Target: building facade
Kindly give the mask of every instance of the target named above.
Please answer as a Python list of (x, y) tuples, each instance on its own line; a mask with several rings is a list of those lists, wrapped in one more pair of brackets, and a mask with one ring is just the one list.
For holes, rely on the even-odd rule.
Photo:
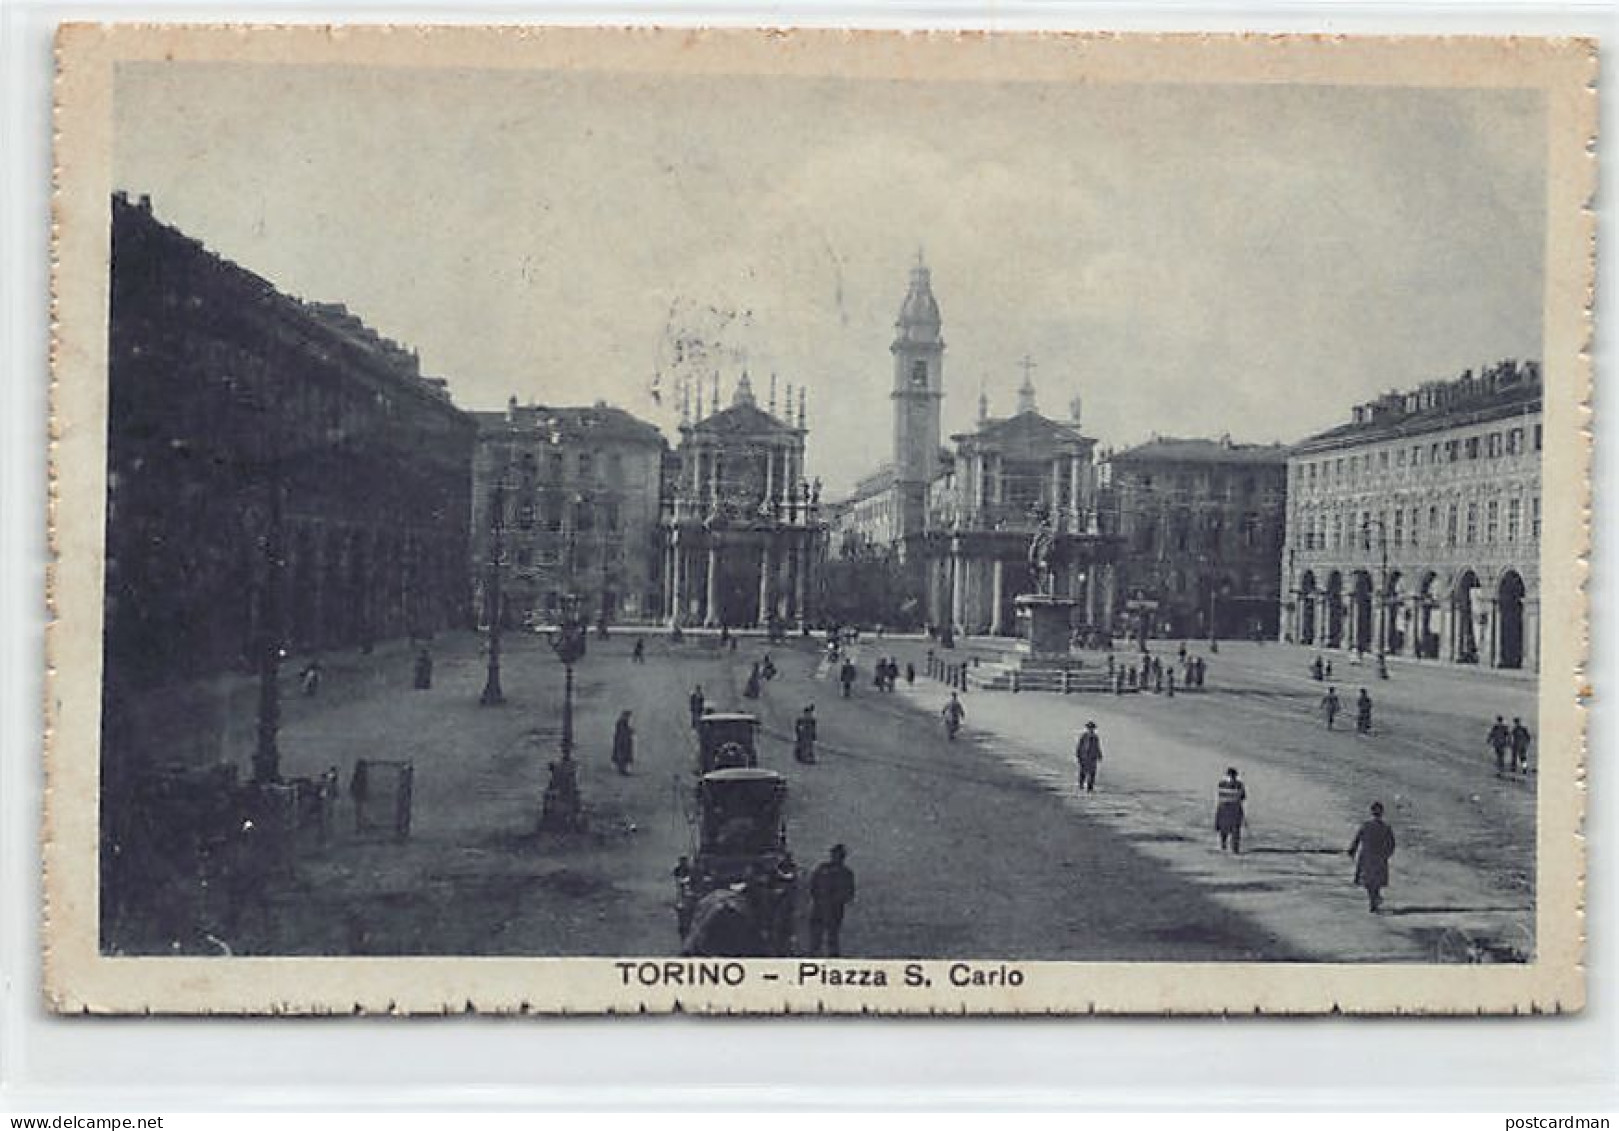
[(925, 558), (925, 584), (929, 622), (969, 634), (1014, 635), (1014, 598), (1041, 591), (1029, 550), (1038, 533), (1050, 537), (1051, 593), (1076, 600), (1076, 629), (1101, 626), (1111, 621), (1113, 545), (1098, 527), (1095, 440), (1080, 434), (1076, 401), (1066, 422), (1039, 414), (1032, 384), (1026, 376), (1013, 417), (991, 419), (981, 399), (979, 425), (974, 431), (953, 436), (955, 450), (931, 495)]
[(1393, 392), (1355, 408), (1351, 421), (1296, 445), (1288, 462), (1289, 500), (1284, 572), (1284, 637), (1302, 644), (1508, 668), (1538, 669), (1542, 383), (1538, 363), (1509, 361), (1453, 380), (1429, 382), (1410, 392)]
[(341, 307), (300, 302), (155, 218), (145, 196), (135, 203), (118, 193), (112, 201), (109, 349), (108, 504), (105, 595), (106, 684), (110, 695), (249, 665), (272, 638), (289, 652), (307, 654), (467, 624), (468, 501), (475, 425), (451, 403), (443, 381), (423, 376), (415, 355), (372, 331)]
[(1079, 433), (1077, 399), (1066, 422), (1040, 415), (1027, 373), (1012, 417), (992, 419), (981, 395), (977, 428), (951, 437), (953, 449), (941, 446), (941, 408), (944, 395), (942, 318), (927, 266), (918, 261), (896, 319), (892, 355), (893, 450), (889, 461), (861, 480), (837, 510), (830, 543), (853, 588), (866, 577), (879, 611), (867, 615), (890, 624), (947, 627), (958, 633), (1014, 633), (1013, 599), (1039, 587), (1030, 562), (1030, 544), (1042, 529), (1053, 542), (1049, 561), (1057, 594), (1077, 598), (1084, 623), (1097, 624), (1106, 616), (1112, 588), (1103, 580), (1111, 554), (1097, 526), (1094, 441)]
[(579, 613), (593, 621), (652, 621), (664, 616), (659, 529), (661, 477), (668, 444), (655, 426), (602, 402), (580, 408), (518, 403), (514, 396), (504, 412), (476, 412), (479, 427), (472, 493), (472, 554), (475, 608), (480, 625), (495, 617), (495, 572), (498, 568), (502, 625), (555, 623), (566, 597), (577, 597)]
[(666, 463), (660, 533), (664, 583), (663, 614), (675, 624), (738, 627), (802, 624), (813, 620), (827, 533), (821, 514), (820, 485), (807, 477), (805, 466), (805, 401), (801, 390), (795, 418), (790, 396), (784, 417), (759, 407), (745, 371), (727, 408), (714, 403), (707, 416), (683, 399), (679, 447)]
[(1138, 637), (1243, 637), (1276, 635), (1279, 602), (1278, 579), (1285, 535), (1287, 449), (1281, 446), (1233, 443), (1228, 437), (1217, 440), (1162, 438), (1107, 456), (1103, 462), (1103, 529), (1119, 538), (1114, 596), (1120, 620), (1114, 627)]

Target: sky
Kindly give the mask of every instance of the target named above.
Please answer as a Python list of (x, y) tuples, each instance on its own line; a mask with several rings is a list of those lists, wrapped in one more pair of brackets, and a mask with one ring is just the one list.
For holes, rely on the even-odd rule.
[(376, 330), (420, 352), (424, 371), (445, 378), (462, 408), (499, 408), (511, 396), (557, 405), (607, 399), (676, 433), (680, 383), (718, 370), (725, 402), (745, 366), (762, 402), (771, 378), (808, 389), (809, 467), (834, 497), (890, 456), (893, 324), (919, 251), (929, 265), (944, 324), (944, 434), (971, 428), (982, 389), (994, 414), (1010, 414), (1028, 355), (1041, 410), (1060, 418), (1082, 396), (1084, 433), (1123, 448), (1157, 434), (1290, 442), (1348, 419), (1353, 403), (1502, 359), (1540, 356), (1546, 200), (1543, 104), (1532, 92), (1264, 85), (1183, 86), (891, 81), (143, 63), (120, 66), (115, 97), (114, 185), (151, 196), (156, 215), (295, 296), (345, 304)]

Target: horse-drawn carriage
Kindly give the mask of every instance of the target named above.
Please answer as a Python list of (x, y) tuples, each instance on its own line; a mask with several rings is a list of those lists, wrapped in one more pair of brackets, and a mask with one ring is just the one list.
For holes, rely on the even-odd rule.
[(700, 773), (696, 792), (695, 855), (681, 860), (675, 871), (677, 922), (684, 954), (698, 956), (778, 956), (792, 954), (798, 870), (787, 847), (785, 812), (787, 789), (783, 776), (757, 765), (756, 735), (759, 721), (752, 715), (710, 714), (699, 723)]
[(707, 774), (715, 770), (756, 767), (758, 763), (757, 750), (757, 734), (760, 724), (756, 715), (741, 713), (710, 712), (700, 717), (697, 724), (698, 746), (698, 774)]

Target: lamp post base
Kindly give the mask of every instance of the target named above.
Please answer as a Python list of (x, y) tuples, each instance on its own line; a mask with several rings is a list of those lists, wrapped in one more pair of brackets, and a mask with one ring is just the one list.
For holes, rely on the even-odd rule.
[(565, 757), (549, 764), (550, 779), (543, 795), (539, 826), (542, 831), (572, 832), (583, 831), (585, 824), (578, 784), (577, 763), (570, 758)]

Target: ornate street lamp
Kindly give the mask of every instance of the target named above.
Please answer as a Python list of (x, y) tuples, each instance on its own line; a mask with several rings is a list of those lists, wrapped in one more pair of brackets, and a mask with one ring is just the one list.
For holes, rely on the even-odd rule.
[(547, 830), (578, 831), (584, 824), (577, 775), (577, 765), (572, 756), (574, 747), (572, 706), (574, 665), (584, 656), (586, 649), (586, 625), (580, 614), (580, 601), (576, 594), (564, 596), (558, 625), (551, 635), (550, 644), (565, 669), (565, 680), (561, 740), (561, 757), (549, 765), (550, 778), (543, 797), (540, 827)]

